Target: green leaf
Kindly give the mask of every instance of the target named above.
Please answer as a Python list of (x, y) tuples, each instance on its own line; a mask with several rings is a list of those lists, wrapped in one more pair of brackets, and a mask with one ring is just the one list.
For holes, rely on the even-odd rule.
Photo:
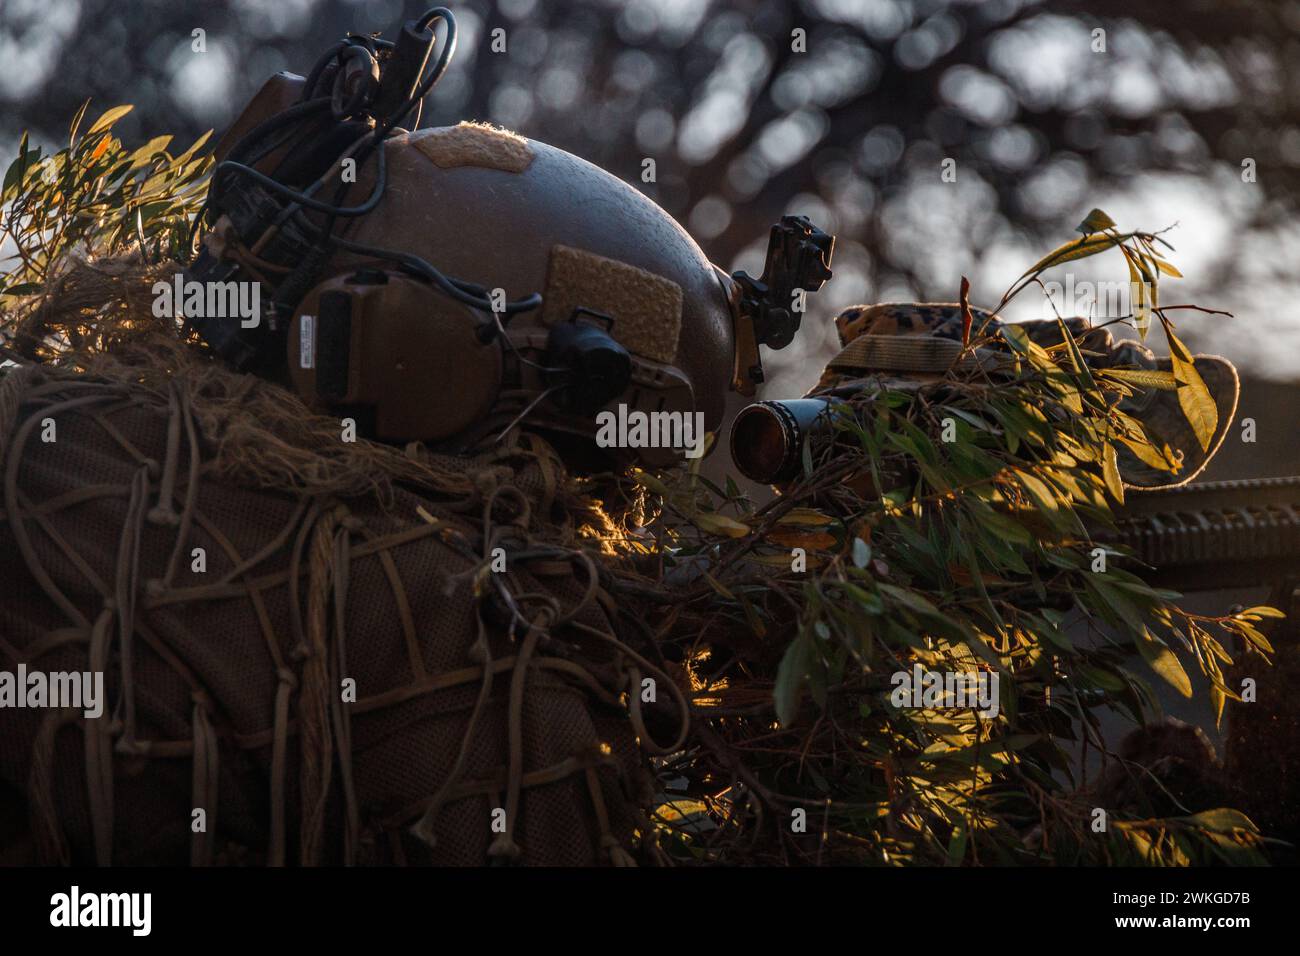
[(809, 649), (806, 640), (801, 636), (793, 641), (786, 650), (779, 665), (774, 686), (774, 701), (778, 722), (784, 727), (791, 726), (796, 715), (800, 691), (806, 678), (810, 660)]
[(1057, 494), (1043, 481), (1028, 471), (1015, 470), (1015, 476), (1032, 500), (1037, 509), (1056, 530), (1064, 532), (1071, 531), (1076, 520), (1068, 509), (1063, 510)]
[(926, 598), (916, 591), (881, 582), (878, 586), (881, 592), (890, 596), (900, 603), (919, 614), (931, 617), (939, 617), (943, 616), (937, 607)]
[(986, 513), (981, 509), (979, 521), (997, 536), (1014, 544), (1028, 546), (1033, 539), (1029, 530), (1012, 518), (999, 512), (990, 510)]
[(1081, 676), (1085, 677), (1098, 687), (1112, 693), (1122, 693), (1127, 686), (1124, 680), (1117, 675), (1101, 668), (1088, 665), (1078, 665), (1078, 671)]
[(663, 497), (667, 497), (671, 494), (669, 489), (658, 477), (639, 469), (634, 469), (631, 474), (634, 481), (653, 493)]
[(969, 831), (964, 823), (958, 823), (953, 829), (947, 851), (948, 864), (952, 866), (959, 866), (964, 858), (968, 839)]
[(12, 286), (6, 287), (0, 284), (0, 294), (17, 297), (35, 294), (40, 291), (43, 287), (42, 283), (32, 282), (30, 283), (22, 283)]

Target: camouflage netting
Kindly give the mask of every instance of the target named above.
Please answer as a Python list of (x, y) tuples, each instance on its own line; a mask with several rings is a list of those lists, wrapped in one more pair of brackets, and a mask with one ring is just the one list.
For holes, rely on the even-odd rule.
[[(604, 588), (597, 565), (575, 541), (584, 506), (548, 445), (527, 435), (491, 456), (464, 461), (341, 439), (338, 420), (315, 417), (282, 388), (226, 371), (151, 316), (147, 292), (153, 276), (176, 268), (73, 262), (23, 328), (44, 363), (10, 368), (0, 381), (0, 463), (4, 477), (0, 533), (0, 664), (53, 672), (106, 671), (108, 710), (96, 721), (75, 710), (0, 710), (0, 774), (11, 805), (26, 805), (31, 832), (5, 850), (9, 862), (385, 862), (587, 864), (657, 859), (647, 812), (655, 793), (646, 758), (681, 746), (686, 701)], [(635, 693), (644, 675), (658, 678), (665, 705), (647, 729)], [(507, 555), (504, 574), (489, 570), (497, 547)], [(197, 809), (206, 813), (205, 832), (192, 832)]]

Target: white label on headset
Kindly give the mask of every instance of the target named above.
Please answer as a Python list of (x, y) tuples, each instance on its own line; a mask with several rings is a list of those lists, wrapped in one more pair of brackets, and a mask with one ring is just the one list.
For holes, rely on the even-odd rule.
[(300, 318), (300, 367), (304, 369), (310, 369), (314, 367), (314, 315), (303, 314)]

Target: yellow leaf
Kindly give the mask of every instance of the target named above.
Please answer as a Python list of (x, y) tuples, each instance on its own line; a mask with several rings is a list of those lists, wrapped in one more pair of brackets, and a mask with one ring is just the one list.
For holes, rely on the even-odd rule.
[(177, 165), (181, 165), (189, 160), (191, 156), (203, 146), (211, 136), (214, 131), (208, 130), (199, 137), (195, 142), (176, 158)]
[(1098, 208), (1093, 208), (1077, 228), (1077, 231), (1086, 234), (1096, 233), (1115, 228), (1116, 224), (1105, 212)]
[(1175, 654), (1166, 644), (1145, 629), (1137, 641), (1138, 650), (1154, 671), (1178, 691), (1183, 697), (1190, 698), (1192, 694), (1191, 683), (1181, 663)]
[(1173, 332), (1171, 327), (1166, 324), (1167, 339), (1169, 343), (1172, 356), (1175, 356), (1187, 363), (1193, 363), (1193, 358), (1189, 350)]
[[(169, 135), (163, 135), (154, 138), (144, 145), (132, 152), (129, 158), (132, 169), (140, 168), (147, 164), (159, 153), (165, 151), (173, 137)], [(98, 157), (99, 149), (94, 156)]]
[(1125, 256), (1130, 274), (1132, 306), (1135, 327), (1139, 333), (1140, 339), (1144, 342), (1149, 330), (1152, 311), (1155, 303), (1156, 276), (1152, 274), (1143, 260), (1126, 246), (1121, 246), (1121, 251)]
[(102, 130), (106, 130), (114, 123), (133, 109), (133, 105), (121, 105), (110, 109), (100, 116), (84, 135), (89, 137)]
[(746, 525), (728, 517), (717, 513), (699, 513), (691, 520), (704, 531), (729, 537), (736, 538), (743, 537), (750, 533), (751, 529)]
[(1124, 493), (1123, 484), (1118, 467), (1117, 454), (1113, 445), (1107, 444), (1104, 449), (1103, 460), (1103, 475), (1107, 488), (1112, 496), (1118, 503), (1123, 504), (1124, 500)]
[(1270, 606), (1254, 606), (1238, 612), (1238, 617), (1250, 617), (1279, 619), (1283, 619), (1287, 616), (1278, 609)]
[(1050, 514), (1054, 514), (1059, 511), (1060, 506), (1056, 495), (1044, 482), (1034, 475), (1026, 471), (1016, 470), (1015, 475), (1021, 483), (1039, 509)]
[(640, 469), (634, 469), (632, 473), (633, 480), (653, 493), (666, 497), (670, 495), (670, 489), (660, 480), (656, 477)]
[(656, 808), (656, 815), (667, 821), (681, 821), (707, 814), (708, 806), (701, 801), (689, 799), (677, 799), (672, 802), (662, 804)]
[(1163, 471), (1174, 472), (1177, 468), (1177, 464), (1173, 457), (1147, 441), (1122, 437), (1118, 439), (1141, 461), (1149, 466)]
[(836, 537), (826, 532), (803, 532), (791, 530), (774, 529), (763, 537), (769, 543), (789, 548), (803, 548), (809, 550), (825, 550), (834, 546)]
[(1122, 236), (1118, 237), (1104, 234), (1090, 234), (1061, 246), (1049, 253), (1023, 274), (1021, 278), (1032, 275), (1045, 269), (1065, 262), (1083, 258), (1099, 253), (1119, 244), (1126, 237)]
[(1175, 353), (1171, 356), (1175, 377), (1180, 383), (1177, 393), (1180, 406), (1203, 451), (1208, 451), (1218, 425), (1218, 413), (1216, 403), (1192, 361), (1183, 359)]
[(1147, 388), (1153, 388), (1166, 391), (1175, 391), (1178, 387), (1178, 382), (1173, 373), (1157, 370), (1135, 369), (1096, 369), (1096, 374), (1100, 376), (1113, 379)]
[(735, 596), (733, 593), (706, 571), (702, 574), (708, 582), (719, 595), (729, 600), (735, 600)]
[(779, 519), (777, 524), (789, 524), (815, 526), (822, 526), (830, 524), (835, 520), (831, 517), (811, 508), (793, 508)]

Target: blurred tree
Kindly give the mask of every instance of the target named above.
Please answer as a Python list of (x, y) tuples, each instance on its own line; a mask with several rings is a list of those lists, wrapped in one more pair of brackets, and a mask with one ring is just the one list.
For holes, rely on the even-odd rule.
[[(635, 183), (683, 221), (713, 258), (727, 268), (759, 266), (768, 225), (785, 211), (802, 211), (839, 236), (836, 280), (815, 306), (820, 313), (855, 301), (954, 297), (960, 273), (971, 274), (978, 302), (1002, 288), (1032, 248), (1061, 239), (1092, 204), (1125, 212), (1108, 194), (1126, 190), (1158, 220), (1124, 225), (1161, 226), (1180, 218), (1185, 228), (1171, 237), (1207, 247), (1190, 263), (1218, 304), (1264, 309), (1254, 291), (1265, 286), (1274, 304), (1300, 249), (1294, 214), (1300, 175), (1300, 77), (1286, 67), (1300, 56), (1300, 0), (1195, 0), (1139, 4), (1117, 0), (547, 0), (479, 0), (453, 6), (463, 28), (458, 60), (425, 109), (426, 125), (472, 117), (498, 122), (582, 155)], [(16, 105), (0, 135), (11, 140), (25, 127), (56, 141), (82, 99), (133, 103), (140, 137), (166, 131), (185, 137), (226, 124), (267, 75), (282, 68), (304, 72), (317, 52), (346, 30), (392, 30), (424, 4), (394, 0), (234, 0), (198, 3), (157, 0), (7, 0), (0, 24), (0, 98)], [(774, 370), (806, 367), (831, 346), (827, 323), (775, 359)], [(1300, 348), (1300, 321), (1271, 327)], [(945, 159), (955, 160), (956, 183), (939, 177)], [(641, 181), (646, 158), (655, 159), (655, 182)], [(1278, 345), (1260, 351), (1278, 371)], [(206, 52), (195, 52), (194, 30), (202, 30)]]

